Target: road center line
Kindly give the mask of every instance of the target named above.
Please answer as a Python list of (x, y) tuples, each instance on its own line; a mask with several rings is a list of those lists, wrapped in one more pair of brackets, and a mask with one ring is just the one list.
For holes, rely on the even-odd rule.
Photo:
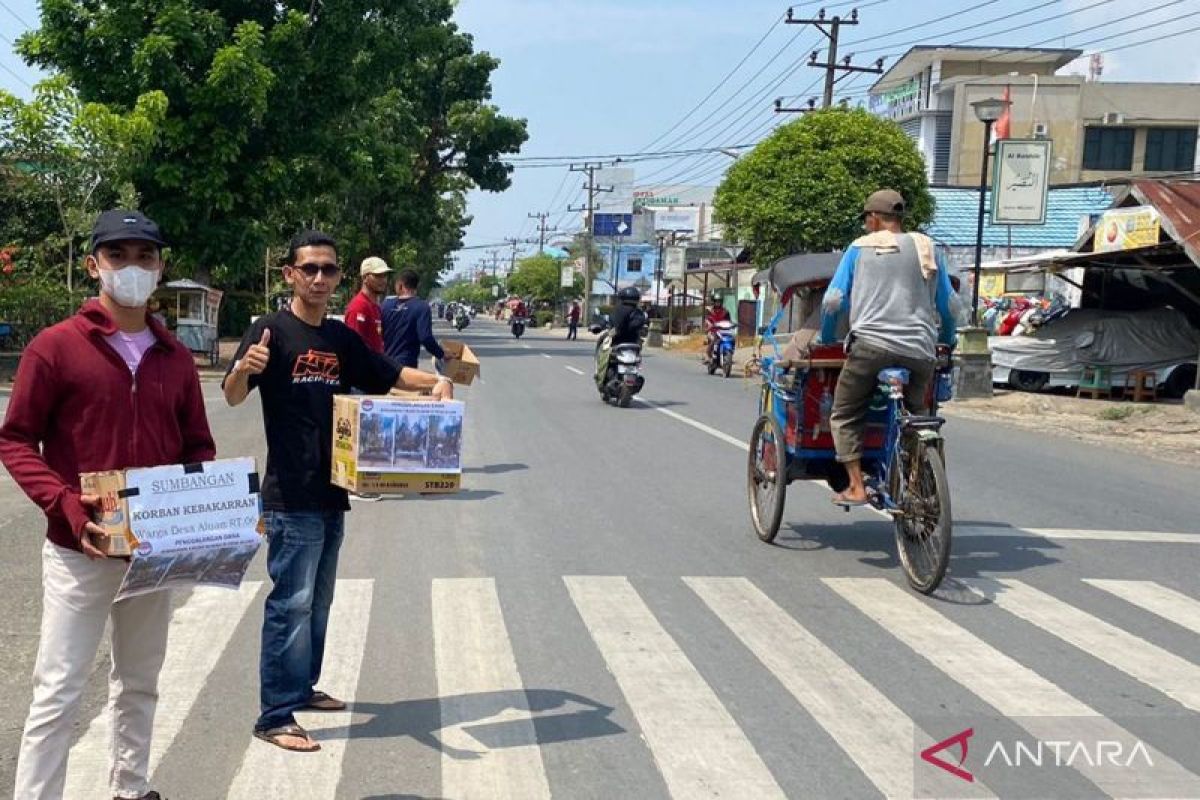
[(582, 376), (586, 374), (583, 371), (571, 366), (567, 366), (564, 368), (576, 374)]
[(669, 417), (692, 427), (744, 451), (749, 450), (749, 444), (730, 435), (683, 415), (660, 406), (651, 401), (635, 396), (635, 400)]

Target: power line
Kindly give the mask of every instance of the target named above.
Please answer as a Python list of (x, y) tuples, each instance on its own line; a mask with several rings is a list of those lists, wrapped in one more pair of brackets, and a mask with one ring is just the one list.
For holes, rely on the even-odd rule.
[(23, 25), (30, 30), (34, 29), (35, 26), (25, 20), (14, 10), (6, 3), (0, 0), (0, 7), (2, 7), (6, 10)]
[(663, 140), (689, 118), (715, 95), (743, 65), (747, 62), (779, 25), (784, 15), (779, 15), (764, 34), (747, 53), (713, 88), (707, 95), (677, 121), (666, 131), (641, 149), (648, 150), (654, 145)]
[(18, 81), (23, 84), (28, 88), (32, 90), (34, 87), (25, 79), (6, 65), (0, 62), (0, 69), (2, 69)]
[(699, 154), (719, 149), (735, 149), (747, 147), (743, 144), (733, 144), (716, 147), (683, 149), (679, 150), (645, 151), (618, 153), (582, 155), (564, 155), (517, 157), (505, 159), (504, 163), (517, 168), (525, 168), (542, 167), (547, 168), (564, 167), (579, 161), (608, 161), (613, 163), (655, 160)]

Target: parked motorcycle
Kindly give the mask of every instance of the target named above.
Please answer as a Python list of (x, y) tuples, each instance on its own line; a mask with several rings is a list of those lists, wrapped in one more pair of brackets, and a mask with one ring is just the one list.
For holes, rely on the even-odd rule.
[(527, 321), (525, 317), (513, 317), (511, 324), (511, 332), (515, 339), (520, 339), (526, 329)]
[(730, 377), (733, 367), (734, 352), (736, 348), (736, 325), (730, 321), (721, 321), (712, 326), (716, 341), (711, 345), (707, 362), (708, 374), (713, 375), (719, 369), (723, 370), (725, 377)]
[(605, 334), (597, 341), (596, 354), (596, 373), (594, 377), (603, 402), (611, 402), (622, 408), (627, 408), (631, 405), (633, 397), (640, 392), (644, 385), (645, 379), (641, 373), (642, 355), (642, 343), (627, 343), (611, 346), (611, 332), (605, 332), (605, 327), (599, 324), (593, 324), (589, 329), (594, 335)]

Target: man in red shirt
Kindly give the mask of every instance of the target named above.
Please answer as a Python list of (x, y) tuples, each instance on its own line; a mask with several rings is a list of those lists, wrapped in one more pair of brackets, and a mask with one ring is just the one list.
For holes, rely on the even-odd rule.
[(706, 362), (714, 357), (714, 349), (717, 339), (715, 327), (717, 323), (730, 320), (729, 312), (721, 303), (718, 297), (714, 296), (709, 310), (704, 319), (704, 328), (708, 335), (706, 351)]
[(392, 271), (382, 258), (370, 257), (363, 260), (360, 269), (362, 287), (346, 307), (344, 320), (346, 325), (356, 332), (373, 352), (384, 353), (384, 343), (382, 333), (382, 320), (380, 307), (388, 288), (388, 277)]
[(171, 609), (171, 592), (161, 591), (112, 602), (129, 564), (121, 558), (106, 558), (93, 539), (103, 531), (91, 520), (100, 498), (80, 493), (80, 473), (207, 461), (216, 455), (192, 354), (149, 314), (146, 306), (161, 276), (163, 240), (156, 224), (135, 210), (102, 212), (96, 222), (85, 267), (101, 288), (100, 298), (88, 300), (74, 316), (40, 332), (23, 352), (0, 437), (0, 459), (18, 485), (46, 514), (48, 525), (41, 561), (43, 596), (40, 640), (34, 670), (34, 694), (17, 759), (14, 797), (59, 800), (64, 796), (68, 757), (78, 710), (107, 621), (111, 621), (111, 668), (108, 693), (111, 718), (110, 787), (88, 786), (91, 795), (159, 800), (147, 786), (158, 677), (164, 660)]

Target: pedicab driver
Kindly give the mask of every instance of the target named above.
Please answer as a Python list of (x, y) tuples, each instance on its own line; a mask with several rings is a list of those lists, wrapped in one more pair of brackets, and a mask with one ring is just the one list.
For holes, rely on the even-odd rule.
[(905, 201), (897, 191), (884, 189), (869, 196), (861, 214), (866, 232), (847, 249), (823, 300), (821, 341), (834, 342), (840, 315), (849, 314), (849, 332), (846, 342), (847, 358), (836, 387), (831, 414), (831, 425), (838, 461), (845, 465), (849, 478), (849, 488), (833, 497), (834, 504), (857, 507), (867, 502), (861, 463), (866, 415), (882, 369), (897, 367), (909, 370), (911, 376), (905, 390), (905, 403), (913, 413), (924, 413), (927, 390), (935, 372), (937, 344), (956, 345), (956, 326), (950, 303), (952, 291), (946, 266), (927, 235), (903, 232)]

